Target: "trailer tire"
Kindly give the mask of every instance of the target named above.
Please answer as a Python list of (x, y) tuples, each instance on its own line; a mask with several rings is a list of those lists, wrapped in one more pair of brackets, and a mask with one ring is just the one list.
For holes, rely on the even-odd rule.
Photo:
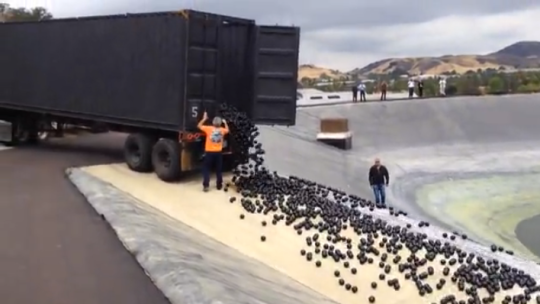
[(152, 164), (152, 148), (156, 140), (150, 136), (145, 134), (135, 133), (136, 134), (131, 134), (126, 138), (124, 146), (124, 155), (125, 161), (128, 167), (132, 170), (136, 172), (152, 172), (153, 169)]
[(154, 146), (152, 150), (152, 162), (156, 175), (162, 180), (166, 182), (171, 182), (179, 180), (181, 177), (182, 169), (181, 171), (180, 154), (180, 146), (178, 142), (170, 139), (160, 139)]
[(28, 145), (33, 145), (38, 143), (37, 134), (37, 125), (31, 122), (27, 119), (19, 119), (11, 123), (11, 140), (3, 144), (6, 146), (12, 147)]

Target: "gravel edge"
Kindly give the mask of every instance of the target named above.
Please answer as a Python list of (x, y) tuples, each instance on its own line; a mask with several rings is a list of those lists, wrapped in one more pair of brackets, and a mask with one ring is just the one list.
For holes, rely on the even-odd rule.
[(163, 223), (164, 217), (117, 189), (113, 186), (79, 169), (71, 168), (66, 171), (66, 175), (96, 211), (110, 226), (124, 246), (134, 257), (154, 283), (172, 303), (211, 303), (206, 301), (196, 281), (191, 279), (172, 265), (167, 265), (167, 255), (171, 254), (159, 239), (149, 236), (164, 234), (164, 230), (169, 229)]

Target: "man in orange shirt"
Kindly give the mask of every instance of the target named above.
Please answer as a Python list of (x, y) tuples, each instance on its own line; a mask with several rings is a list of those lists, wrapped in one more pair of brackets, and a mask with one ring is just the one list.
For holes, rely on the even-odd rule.
[[(229, 128), (225, 120), (223, 120), (219, 117), (215, 117), (212, 122), (212, 126), (205, 126), (204, 123), (208, 120), (208, 116), (206, 112), (204, 112), (202, 120), (198, 124), (198, 128), (206, 134), (205, 145), (205, 154), (203, 164), (203, 191), (209, 192), (210, 173), (212, 165), (215, 165), (216, 177), (216, 185), (218, 190), (221, 190), (223, 186), (222, 171), (223, 156), (222, 153), (224, 140), (224, 136), (229, 133)], [(223, 123), (224, 127), (221, 127)]]

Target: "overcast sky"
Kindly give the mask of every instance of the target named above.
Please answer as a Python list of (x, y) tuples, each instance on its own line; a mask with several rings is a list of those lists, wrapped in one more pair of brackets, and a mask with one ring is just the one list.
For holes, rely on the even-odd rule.
[(299, 25), (302, 29), (301, 62), (345, 70), (350, 70), (387, 57), (434, 56), (449, 54), (478, 54), (495, 51), (509, 44), (523, 40), (540, 40), (540, 1), (534, 0), (368, 0), (93, 0), (89, 1), (73, 0), (0, 0), (14, 6), (43, 6), (49, 9), (55, 17), (64, 17), (152, 11), (175, 10), (189, 8), (256, 19), (260, 23), (290, 25)]

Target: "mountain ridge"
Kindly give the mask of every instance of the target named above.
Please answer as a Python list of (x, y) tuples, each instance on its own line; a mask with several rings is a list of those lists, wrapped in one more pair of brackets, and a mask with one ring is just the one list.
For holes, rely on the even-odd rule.
[(433, 57), (386, 58), (369, 64), (361, 68), (356, 68), (347, 72), (342, 72), (312, 65), (301, 65), (299, 68), (298, 78), (320, 78), (324, 74), (329, 78), (339, 78), (353, 75), (362, 76), (366, 76), (370, 74), (392, 74), (396, 75), (407, 74), (411, 75), (428, 74), (438, 75), (451, 73), (462, 74), (471, 71), (490, 69), (521, 70), (519, 69), (540, 69), (540, 41), (519, 41), (494, 52), (484, 55), (448, 55)]

